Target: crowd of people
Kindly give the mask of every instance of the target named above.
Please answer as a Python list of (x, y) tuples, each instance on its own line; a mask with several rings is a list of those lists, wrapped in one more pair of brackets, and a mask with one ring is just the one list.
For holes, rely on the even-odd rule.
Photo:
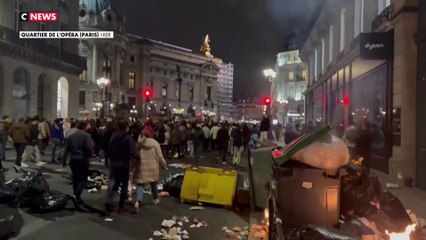
[[(16, 152), (14, 171), (19, 172), (29, 166), (24, 162), (33, 162), (40, 167), (47, 163), (41, 161), (41, 156), (45, 154), (47, 145), (51, 143), (51, 162), (60, 164), (63, 170), (68, 164), (72, 172), (73, 188), (76, 201), (82, 203), (81, 196), (86, 184), (89, 171), (90, 162), (101, 157), (110, 171), (110, 179), (106, 203), (106, 209), (111, 212), (114, 207), (113, 203), (114, 197), (120, 189), (127, 189), (129, 183), (136, 185), (136, 199), (134, 206), (137, 211), (143, 199), (143, 187), (148, 184), (151, 188), (154, 203), (158, 205), (157, 190), (160, 168), (167, 168), (167, 160), (176, 159), (183, 161), (191, 159), (191, 163), (199, 166), (201, 153), (216, 152), (217, 156), (217, 163), (227, 164), (227, 156), (232, 155), (232, 163), (235, 167), (240, 165), (242, 152), (249, 149), (257, 148), (264, 141), (278, 141), (288, 144), (302, 135), (317, 129), (311, 122), (303, 126), (299, 125), (284, 127), (278, 124), (271, 126), (269, 118), (264, 116), (259, 126), (255, 124), (219, 122), (204, 122), (199, 120), (172, 122), (160, 120), (150, 120), (133, 122), (117, 119), (109, 119), (103, 122), (98, 119), (77, 121), (58, 118), (51, 122), (36, 116), (26, 119), (20, 118), (15, 122), (8, 116), (4, 116), (0, 123), (0, 171), (7, 171), (2, 164), (2, 160), (6, 159), (6, 144), (10, 135)], [(357, 127), (350, 127), (345, 133), (343, 137), (353, 155), (363, 155), (369, 167), (372, 146), (375, 141), (367, 123), (363, 123)], [(127, 197), (128, 191), (120, 191), (119, 212), (123, 209)]]

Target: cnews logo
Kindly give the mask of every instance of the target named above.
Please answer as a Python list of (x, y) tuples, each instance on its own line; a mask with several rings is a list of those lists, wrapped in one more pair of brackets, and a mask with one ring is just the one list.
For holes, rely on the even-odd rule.
[(20, 15), (20, 21), (31, 22), (54, 22), (58, 21), (58, 13), (56, 12), (21, 12)]

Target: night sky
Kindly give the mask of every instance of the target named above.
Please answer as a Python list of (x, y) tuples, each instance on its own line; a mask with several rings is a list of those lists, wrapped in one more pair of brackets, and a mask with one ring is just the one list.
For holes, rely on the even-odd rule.
[(310, 18), (312, 18), (314, 5), (320, 0), (110, 0), (113, 7), (120, 13), (125, 15), (127, 21), (126, 31), (137, 35), (188, 48), (198, 52), (205, 34), (210, 34), (212, 54), (234, 64), (234, 97), (238, 97), (243, 94), (251, 94), (264, 95), (269, 93), (270, 85), (261, 73), (264, 68), (274, 68), (276, 54), (282, 50), (284, 38), (294, 30), (303, 29)]

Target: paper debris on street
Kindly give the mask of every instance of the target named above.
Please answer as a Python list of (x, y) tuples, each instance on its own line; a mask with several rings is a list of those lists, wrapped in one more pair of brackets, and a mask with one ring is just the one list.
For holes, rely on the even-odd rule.
[(175, 220), (163, 220), (162, 224), (160, 225), (164, 227), (170, 228), (177, 223), (176, 222)]
[(105, 218), (104, 221), (108, 222), (112, 222), (113, 220), (113, 218)]
[(171, 167), (185, 169), (187, 168), (187, 165), (182, 163), (176, 163), (174, 164), (170, 164), (167, 166)]
[(195, 207), (190, 207), (190, 210), (194, 211), (203, 210), (206, 208), (199, 206), (193, 206)]

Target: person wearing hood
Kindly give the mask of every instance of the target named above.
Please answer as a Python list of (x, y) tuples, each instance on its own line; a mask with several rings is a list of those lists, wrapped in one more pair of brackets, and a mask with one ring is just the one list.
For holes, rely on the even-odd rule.
[(19, 118), (18, 122), (13, 124), (10, 133), (11, 138), (13, 139), (14, 145), (16, 152), (16, 159), (14, 168), (16, 172), (21, 172), (22, 158), (22, 156), (25, 150), (26, 145), (30, 136), (29, 129), (27, 125), (25, 123), (25, 119), (23, 118)]
[(165, 168), (168, 166), (163, 156), (160, 145), (155, 139), (151, 138), (149, 133), (143, 132), (141, 135), (137, 144), (137, 148), (139, 152), (140, 160), (135, 167), (133, 177), (133, 183), (137, 185), (136, 190), (136, 201), (134, 206), (137, 213), (143, 200), (143, 186), (147, 184), (151, 185), (152, 196), (155, 204), (159, 204), (157, 184), (160, 178), (160, 167)]
[(118, 129), (112, 134), (109, 147), (110, 161), (109, 168), (110, 166), (110, 180), (108, 188), (108, 192), (107, 201), (105, 205), (108, 212), (112, 212), (114, 198), (116, 193), (121, 186), (122, 190), (120, 194), (119, 208), (119, 212), (123, 211), (125, 202), (128, 197), (128, 187), (130, 175), (130, 165), (132, 159), (136, 158), (136, 151), (135, 144), (132, 138), (128, 133), (129, 129), (128, 123), (125, 121), (120, 121), (118, 124)]
[(223, 164), (226, 164), (226, 157), (228, 145), (230, 137), (229, 135), (229, 131), (225, 123), (223, 123), (222, 122), (221, 127), (217, 133), (216, 143), (219, 154), (218, 160), (221, 161), (222, 161)]

